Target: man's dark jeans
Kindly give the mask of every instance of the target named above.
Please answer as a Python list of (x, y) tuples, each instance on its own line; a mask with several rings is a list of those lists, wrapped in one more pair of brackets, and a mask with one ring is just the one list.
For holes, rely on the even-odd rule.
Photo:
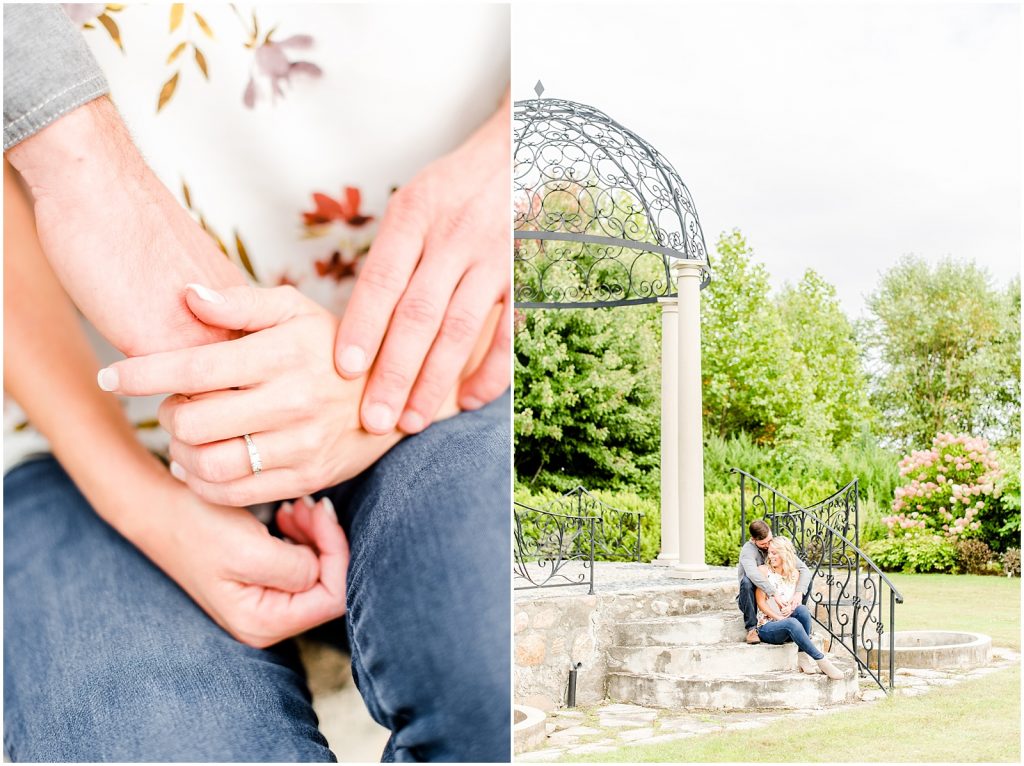
[(747, 632), (757, 626), (757, 608), (755, 596), (756, 588), (753, 584), (747, 577), (743, 577), (740, 583), (739, 591), (737, 598), (739, 608), (743, 615), (744, 619), (744, 628)]

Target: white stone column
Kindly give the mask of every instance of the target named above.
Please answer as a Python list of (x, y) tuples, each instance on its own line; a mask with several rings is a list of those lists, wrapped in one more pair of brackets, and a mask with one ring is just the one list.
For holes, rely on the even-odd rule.
[(661, 390), (661, 552), (653, 563), (667, 565), (679, 564), (678, 439), (678, 300), (674, 297), (659, 299), (662, 311), (661, 363), (662, 367)]
[(678, 294), (678, 428), (678, 432), (679, 556), (678, 571), (684, 575), (700, 577), (708, 572), (704, 551), (704, 493), (703, 470), (700, 296), (701, 271), (705, 264), (701, 261), (679, 259), (675, 260)]

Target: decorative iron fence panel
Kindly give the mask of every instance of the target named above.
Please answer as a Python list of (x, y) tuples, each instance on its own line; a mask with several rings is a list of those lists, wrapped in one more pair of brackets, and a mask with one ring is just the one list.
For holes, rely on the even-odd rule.
[[(523, 583), (515, 585), (516, 589), (524, 589), (589, 584), (589, 594), (594, 592), (594, 560), (621, 561), (640, 561), (642, 513), (618, 510), (604, 503), (579, 486), (551, 502), (547, 509), (537, 509), (518, 502), (514, 502), (514, 577)], [(572, 562), (581, 564), (580, 571), (573, 572)]]
[[(859, 547), (858, 483), (856, 479), (827, 498), (809, 506), (802, 506), (750, 474), (734, 467), (731, 472), (739, 474), (741, 494), (741, 543), (745, 540), (748, 508), (769, 523), (775, 535), (790, 538), (800, 557), (813, 573), (807, 603), (813, 617), (829, 636), (830, 648), (838, 645), (847, 650), (855, 660), (862, 675), (868, 675), (883, 689), (891, 691), (894, 682), (895, 606), (903, 601), (902, 595), (878, 567)], [(882, 643), (888, 643), (887, 669), (882, 667)], [(883, 683), (883, 670), (887, 670), (887, 683)]]

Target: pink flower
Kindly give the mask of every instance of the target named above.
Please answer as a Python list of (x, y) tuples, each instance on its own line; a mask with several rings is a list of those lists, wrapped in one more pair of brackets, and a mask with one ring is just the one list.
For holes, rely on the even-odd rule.
[(294, 35), (278, 42), (268, 40), (256, 48), (253, 71), (244, 93), (243, 102), (247, 108), (253, 108), (260, 95), (256, 79), (256, 75), (262, 75), (269, 80), (272, 102), (277, 96), (284, 97), (283, 83), (290, 83), (293, 74), (303, 74), (318, 79), (322, 74), (321, 68), (309, 61), (289, 61), (285, 52), (286, 48), (307, 49), (313, 46), (313, 38), (309, 35)]
[(64, 3), (62, 6), (70, 20), (76, 24), (81, 25), (92, 21), (105, 12), (107, 5), (100, 3)]

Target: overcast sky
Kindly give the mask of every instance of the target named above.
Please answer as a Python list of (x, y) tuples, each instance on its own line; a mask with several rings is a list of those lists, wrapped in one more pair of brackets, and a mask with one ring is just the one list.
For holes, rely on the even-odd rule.
[(814, 268), (835, 284), (847, 314), (857, 318), (880, 273), (903, 254), (913, 253), (934, 261), (946, 255), (977, 261), (1002, 285), (1021, 270), (1021, 93), (1020, 8), (1014, 4), (718, 4), (712, 5), (514, 5), (513, 10), (513, 98), (533, 98), (533, 83), (542, 78), (546, 94), (592, 104), (651, 142), (674, 164), (694, 197), (710, 250), (723, 230), (740, 227), (777, 284), (798, 280), (806, 268)]

